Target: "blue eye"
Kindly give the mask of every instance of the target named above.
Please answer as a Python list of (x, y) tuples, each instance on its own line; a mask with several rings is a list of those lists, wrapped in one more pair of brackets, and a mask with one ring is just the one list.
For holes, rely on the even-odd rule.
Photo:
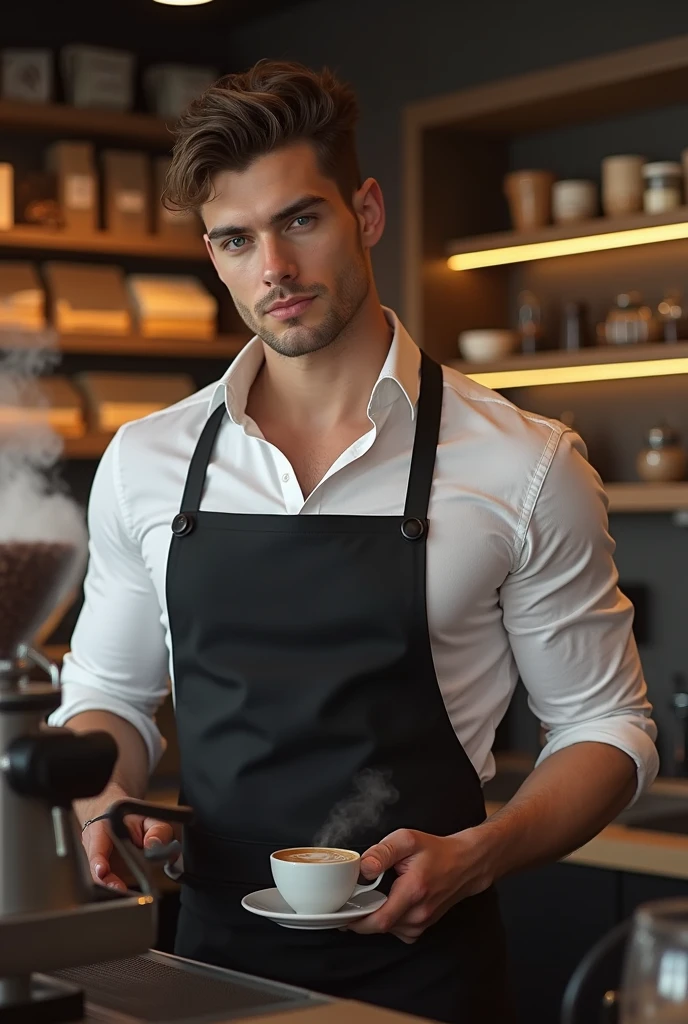
[(241, 248), (245, 245), (246, 240), (245, 236), (237, 236), (228, 240), (225, 248), (234, 248), (233, 243), (238, 242), (242, 243), (236, 248)]
[[(305, 226), (315, 218), (309, 215), (301, 215), (295, 219), (294, 223), (300, 226)], [(300, 223), (298, 222), (306, 222), (304, 223)]]

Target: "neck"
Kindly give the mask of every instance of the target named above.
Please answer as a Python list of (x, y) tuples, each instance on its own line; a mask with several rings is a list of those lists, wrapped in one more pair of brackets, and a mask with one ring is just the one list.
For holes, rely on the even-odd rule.
[(249, 415), (268, 416), (271, 421), (279, 420), (286, 426), (328, 432), (345, 423), (365, 419), (370, 395), (388, 353), (392, 337), (392, 330), (375, 295), (365, 302), (354, 319), (335, 341), (320, 351), (297, 357), (284, 357), (264, 345), (265, 361), (251, 389), (249, 397)]

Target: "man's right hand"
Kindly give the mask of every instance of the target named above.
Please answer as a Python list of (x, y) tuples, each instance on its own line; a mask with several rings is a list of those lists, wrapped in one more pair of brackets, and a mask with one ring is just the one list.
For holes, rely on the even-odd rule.
[[(88, 825), (82, 834), (82, 841), (87, 854), (92, 876), (96, 882), (121, 891), (127, 890), (127, 886), (121, 876), (124, 872), (124, 866), (114, 847), (107, 820), (101, 820)], [(157, 843), (168, 844), (174, 837), (172, 825), (150, 817), (131, 815), (125, 819), (133, 843), (140, 848), (153, 846)], [(94, 800), (79, 802), (77, 813), (82, 823), (103, 813), (117, 800), (129, 798), (122, 788), (115, 784), (111, 784)]]

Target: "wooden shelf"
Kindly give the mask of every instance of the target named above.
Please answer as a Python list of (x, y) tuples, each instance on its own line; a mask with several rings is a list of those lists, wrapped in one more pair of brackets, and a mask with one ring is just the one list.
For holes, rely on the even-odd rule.
[(534, 370), (574, 366), (683, 358), (688, 358), (688, 340), (671, 344), (659, 342), (645, 345), (593, 346), (573, 351), (561, 350), (544, 351), (536, 354), (514, 355), (499, 361), (478, 363), (459, 360), (450, 360), (447, 364), (467, 376), (492, 372), (503, 372), (515, 370)]
[(0, 128), (17, 131), (37, 133), (42, 131), (51, 134), (128, 140), (147, 148), (172, 148), (172, 135), (166, 123), (158, 118), (147, 114), (119, 112), (95, 109), (83, 109), (61, 104), (24, 103), (11, 100), (0, 100)]
[(0, 231), (0, 249), (30, 249), (62, 252), (99, 253), (109, 255), (125, 255), (147, 257), (166, 260), (170, 259), (207, 262), (208, 256), (202, 238), (178, 240), (151, 235), (138, 238), (129, 236), (119, 237), (103, 231), (84, 236), (72, 235), (65, 231), (53, 230), (23, 225), (18, 225), (8, 230)]
[(210, 341), (191, 339), (166, 339), (148, 338), (135, 334), (124, 336), (112, 336), (93, 334), (63, 334), (55, 336), (41, 332), (34, 333), (9, 331), (5, 332), (5, 338), (9, 337), (11, 341), (3, 340), (3, 329), (0, 329), (0, 350), (11, 348), (21, 349), (34, 347), (50, 349), (54, 348), (64, 354), (94, 354), (120, 356), (150, 356), (192, 359), (230, 359), (237, 355), (249, 340), (248, 335), (233, 334), (219, 335)]
[(610, 504), (609, 509), (610, 513), (668, 513), (688, 510), (688, 482), (659, 484), (633, 483), (610, 483), (605, 485)]
[(194, 359), (230, 359), (238, 354), (249, 338), (241, 335), (221, 335), (210, 341), (188, 339), (154, 339), (133, 335), (123, 337), (90, 335), (63, 335), (58, 338), (58, 348), (62, 353), (140, 356), (151, 356)]
[[(446, 244), (447, 257), (483, 253), (491, 253), (497, 250), (504, 250), (503, 263), (512, 262), (513, 254), (509, 251), (525, 246), (542, 246), (544, 254), (548, 243), (590, 238), (591, 242), (590, 251), (595, 251), (595, 240), (597, 236), (610, 234), (617, 235), (647, 229), (656, 229), (656, 234), (661, 234), (661, 228), (680, 233), (683, 229), (683, 237), (688, 237), (688, 205), (664, 214), (652, 214), (638, 213), (616, 218), (601, 217), (566, 225), (551, 225), (536, 230), (519, 232), (513, 231), (454, 239)], [(540, 258), (535, 254), (519, 258), (519, 262)], [(639, 240), (636, 244), (644, 244)]]
[(40, 646), (40, 651), (50, 660), (60, 664), (70, 649), (69, 645), (62, 645), (48, 644)]
[(91, 432), (80, 438), (64, 439), (63, 458), (70, 460), (96, 460), (101, 457), (114, 435), (106, 433)]

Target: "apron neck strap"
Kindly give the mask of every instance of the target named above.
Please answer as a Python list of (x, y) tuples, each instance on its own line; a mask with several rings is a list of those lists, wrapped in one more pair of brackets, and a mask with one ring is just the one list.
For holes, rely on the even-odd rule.
[(208, 418), (200, 436), (191, 460), (182, 499), (180, 512), (194, 512), (200, 509), (201, 499), (209, 461), (218, 431), (225, 414), (224, 401)]
[(421, 350), (421, 376), (419, 397), (417, 406), (415, 435), (404, 514), (406, 518), (426, 519), (428, 510), (438, 441), (442, 408), (443, 386), (443, 375), (441, 367)]

